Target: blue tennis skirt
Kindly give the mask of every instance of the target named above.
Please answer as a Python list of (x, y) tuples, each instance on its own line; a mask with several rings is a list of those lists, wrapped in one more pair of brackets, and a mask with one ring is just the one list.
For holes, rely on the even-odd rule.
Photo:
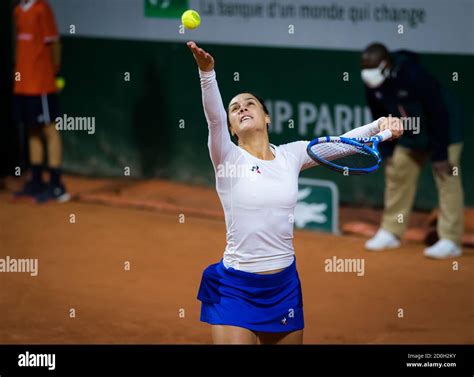
[(221, 259), (220, 263), (210, 265), (204, 270), (197, 298), (202, 302), (200, 320), (213, 325), (229, 325), (241, 327), (254, 331), (275, 333), (296, 331), (304, 328), (303, 303), (301, 285), (294, 260), (292, 264), (283, 270), (273, 274), (258, 274), (241, 271), (230, 268), (226, 268)]

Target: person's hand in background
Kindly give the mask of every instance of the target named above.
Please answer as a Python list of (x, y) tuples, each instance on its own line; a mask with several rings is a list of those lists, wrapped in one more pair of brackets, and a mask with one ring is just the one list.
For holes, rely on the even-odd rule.
[(441, 161), (436, 161), (432, 162), (432, 166), (433, 174), (442, 180), (443, 180), (448, 176), (453, 175), (453, 171), (454, 167), (452, 166), (448, 160), (443, 160)]

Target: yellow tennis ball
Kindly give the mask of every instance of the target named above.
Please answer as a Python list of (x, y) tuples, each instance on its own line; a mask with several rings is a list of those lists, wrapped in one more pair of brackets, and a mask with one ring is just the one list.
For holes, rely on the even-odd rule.
[(62, 90), (65, 86), (65, 79), (62, 77), (57, 77), (56, 80), (56, 87), (60, 90)]
[(181, 18), (182, 22), (183, 25), (188, 29), (193, 29), (197, 28), (200, 24), (201, 20), (200, 15), (194, 10), (188, 10), (183, 13)]

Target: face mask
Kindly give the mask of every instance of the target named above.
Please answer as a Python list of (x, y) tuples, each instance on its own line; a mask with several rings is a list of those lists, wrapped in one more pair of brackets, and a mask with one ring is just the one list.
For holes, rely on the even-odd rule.
[(361, 77), (363, 81), (368, 87), (373, 88), (379, 87), (385, 80), (388, 75), (388, 71), (384, 73), (384, 68), (387, 63), (383, 60), (377, 68), (367, 69), (363, 69), (361, 72)]

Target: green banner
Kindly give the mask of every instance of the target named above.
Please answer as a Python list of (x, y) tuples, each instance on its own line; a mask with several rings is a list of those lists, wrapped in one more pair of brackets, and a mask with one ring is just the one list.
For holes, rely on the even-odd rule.
[(338, 234), (339, 232), (338, 216), (339, 202), (339, 193), (337, 187), (333, 182), (329, 181), (315, 179), (299, 178), (298, 200), (295, 208), (294, 221), (296, 227), (333, 233)]
[(147, 17), (164, 18), (179, 19), (184, 11), (188, 9), (188, 0), (143, 0), (145, 1), (144, 5), (145, 15)]

